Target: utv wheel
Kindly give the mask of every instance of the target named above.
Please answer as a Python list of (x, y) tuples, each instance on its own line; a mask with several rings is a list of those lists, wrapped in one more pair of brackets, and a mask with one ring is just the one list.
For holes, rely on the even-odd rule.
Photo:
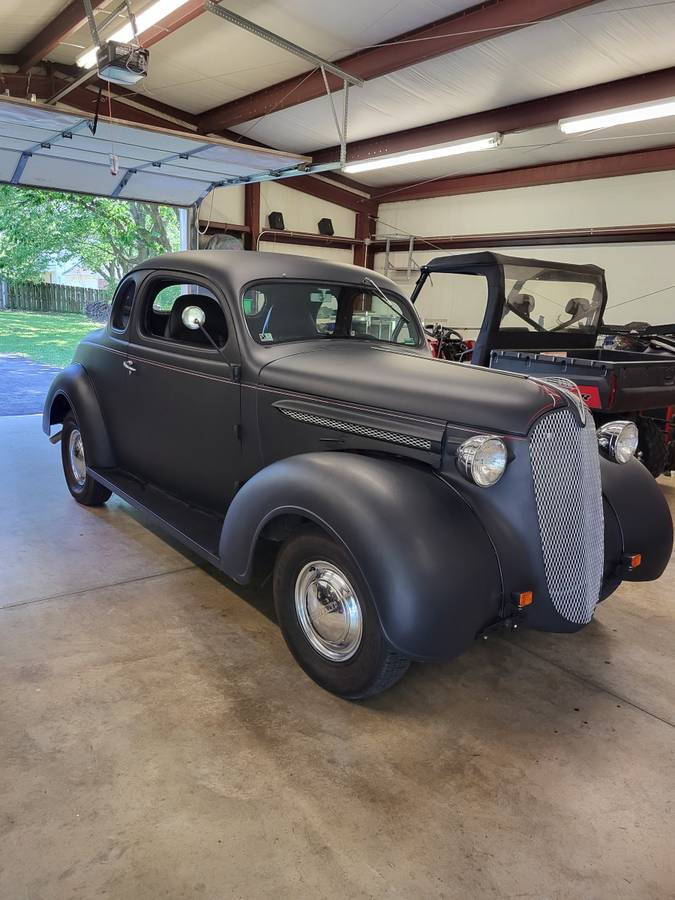
[(654, 477), (660, 476), (667, 470), (669, 461), (669, 450), (663, 430), (651, 419), (643, 418), (638, 421), (639, 433), (639, 458)]
[(374, 696), (396, 683), (405, 674), (410, 661), (390, 647), (384, 635), (369, 591), (349, 554), (334, 541), (318, 531), (306, 531), (292, 537), (284, 544), (277, 557), (274, 572), (274, 595), (276, 611), (283, 635), (295, 659), (308, 675), (323, 688), (341, 697), (354, 700)]
[(77, 421), (72, 413), (68, 413), (64, 419), (61, 440), (62, 461), (66, 483), (71, 494), (77, 502), (89, 506), (101, 506), (111, 497), (111, 492), (98, 483), (87, 473), (84, 442)]

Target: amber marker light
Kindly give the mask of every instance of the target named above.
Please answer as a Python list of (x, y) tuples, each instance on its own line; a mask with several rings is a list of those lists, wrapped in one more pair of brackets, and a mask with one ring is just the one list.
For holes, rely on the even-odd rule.
[(516, 606), (521, 609), (528, 606), (532, 604), (534, 599), (532, 591), (525, 591), (527, 592), (522, 592), (515, 595), (516, 602)]
[(635, 569), (639, 567), (642, 563), (642, 554), (635, 554), (630, 556), (628, 560), (630, 569)]

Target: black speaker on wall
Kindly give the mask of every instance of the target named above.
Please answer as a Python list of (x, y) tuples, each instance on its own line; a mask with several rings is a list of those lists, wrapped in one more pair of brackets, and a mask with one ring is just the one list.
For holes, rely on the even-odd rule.
[(271, 229), (280, 230), (285, 230), (284, 218), (282, 213), (278, 211), (274, 211), (269, 213), (268, 218), (268, 224)]
[(334, 236), (334, 231), (332, 221), (330, 218), (321, 218), (318, 223), (318, 230), (321, 235), (330, 236)]

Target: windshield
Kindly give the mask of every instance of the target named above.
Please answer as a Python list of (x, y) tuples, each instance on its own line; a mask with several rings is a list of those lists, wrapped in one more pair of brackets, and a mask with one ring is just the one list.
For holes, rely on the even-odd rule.
[(502, 313), (501, 330), (540, 332), (593, 332), (597, 331), (603, 296), (602, 278), (598, 275), (542, 266), (505, 264), (504, 269), (505, 301)]
[(247, 288), (242, 294), (242, 306), (251, 336), (259, 343), (270, 344), (317, 339), (348, 339), (372, 341), (403, 345), (419, 346), (420, 334), (414, 317), (401, 298), (387, 292), (382, 292), (357, 285), (348, 285), (302, 282), (285, 280), (261, 282)]

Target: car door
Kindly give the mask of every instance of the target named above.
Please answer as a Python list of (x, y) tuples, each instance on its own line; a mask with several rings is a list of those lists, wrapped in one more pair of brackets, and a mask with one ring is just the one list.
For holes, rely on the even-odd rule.
[[(120, 466), (129, 473), (195, 505), (221, 512), (227, 508), (241, 474), (239, 351), (232, 319), (225, 299), (214, 286), (196, 275), (155, 272), (144, 280), (135, 303), (124, 366), (126, 370), (124, 400), (126, 422), (120, 448)], [(204, 329), (214, 338), (217, 349), (201, 330), (186, 328), (177, 312), (188, 304), (205, 309)]]
[(129, 330), (132, 310), (141, 276), (135, 273), (123, 279), (116, 290), (113, 298), (110, 317), (105, 329), (92, 340), (83, 340), (77, 348), (76, 361), (82, 364), (94, 388), (114, 455), (118, 461), (126, 414), (123, 396), (126, 387), (124, 362), (127, 358)]

